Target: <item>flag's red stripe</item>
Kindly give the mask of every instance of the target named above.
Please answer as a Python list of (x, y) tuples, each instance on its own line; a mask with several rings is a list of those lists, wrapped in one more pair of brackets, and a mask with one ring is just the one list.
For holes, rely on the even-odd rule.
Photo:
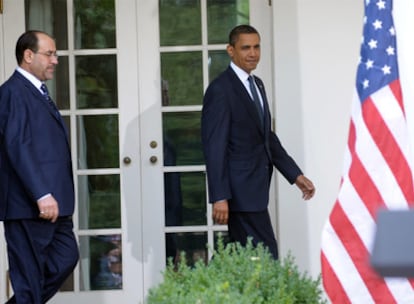
[(413, 182), (412, 174), (408, 163), (398, 144), (372, 101), (369, 97), (363, 104), (362, 109), (362, 113), (367, 127), (373, 139), (382, 155), (389, 166), (399, 185), (405, 197), (407, 202), (413, 202), (414, 198), (413, 185), (412, 180)]
[(389, 87), (399, 104), (401, 109), (404, 114), (404, 119), (405, 117), (405, 111), (404, 107), (403, 102), (402, 92), (399, 79), (397, 79), (390, 83), (389, 82)]
[[(363, 165), (363, 164), (357, 154), (355, 148), (356, 130), (353, 121), (351, 121), (348, 144), (352, 158), (352, 163), (349, 169), (349, 177), (353, 185), (361, 199), (364, 203), (367, 209), (371, 215), (375, 220), (378, 207), (384, 207), (383, 199), (378, 189)], [(367, 189), (371, 189), (368, 192)]]
[[(369, 253), (355, 228), (349, 220), (347, 215), (338, 202), (336, 202), (330, 216), (330, 220), (331, 224), (346, 250), (350, 256), (354, 264), (372, 297), (375, 303), (384, 303), (391, 304), (396, 302), (383, 278), (376, 274), (369, 265)], [(342, 278), (346, 280), (347, 278)]]
[(334, 270), (332, 268), (329, 262), (322, 251), (321, 256), (322, 275), (324, 279), (323, 282), (324, 288), (330, 299), (332, 303), (351, 304), (351, 302), (346, 293)]

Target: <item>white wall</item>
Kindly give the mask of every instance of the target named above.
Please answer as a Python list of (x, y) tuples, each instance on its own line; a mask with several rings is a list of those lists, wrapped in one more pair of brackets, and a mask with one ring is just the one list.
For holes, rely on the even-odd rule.
[[(309, 202), (302, 201), (299, 191), (287, 183), (282, 177), (278, 175), (278, 218), (279, 240), (282, 256), (289, 251), (293, 253), (300, 268), (308, 271), (315, 276), (320, 274), (320, 241), (322, 229), (328, 217), (338, 192), (347, 137), (360, 43), (362, 35), (362, 25), (364, 10), (362, 0), (273, 0), (273, 15), (274, 45), (275, 95), (276, 131), (287, 149), (315, 184), (317, 189), (315, 197)], [(414, 41), (411, 30), (414, 26), (414, 1), (394, 0), (394, 11), (398, 42), (401, 78), (408, 120), (414, 143), (414, 122), (414, 101)]]
[(316, 275), (320, 274), (319, 255), (321, 231), (336, 197), (340, 181), (350, 115), (350, 109), (355, 79), (356, 66), (359, 55), (359, 46), (362, 30), (363, 0), (334, 1), (330, 0), (276, 0), (273, 7), (274, 15), (275, 52), (276, 120), (277, 132), (287, 149), (300, 165), (305, 173), (316, 185), (316, 196), (308, 202), (303, 201), (297, 188), (291, 186), (281, 177), (278, 181), (280, 246), (283, 256), (291, 250), (300, 267)]

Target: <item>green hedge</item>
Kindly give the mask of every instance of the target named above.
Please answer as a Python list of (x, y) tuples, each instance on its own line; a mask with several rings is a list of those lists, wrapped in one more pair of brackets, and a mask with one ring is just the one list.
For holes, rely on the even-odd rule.
[(163, 282), (150, 290), (147, 302), (149, 304), (211, 304), (253, 304), (270, 303), (274, 304), (307, 303), (325, 303), (320, 286), (320, 278), (314, 280), (306, 273), (300, 273), (291, 254), (281, 262), (274, 260), (266, 249), (262, 246), (254, 247), (250, 240), (245, 248), (239, 244), (232, 243), (225, 246), (221, 238), (212, 259), (207, 265), (201, 261), (197, 262), (193, 268), (186, 264), (185, 255), (181, 254), (181, 262), (176, 267), (170, 262), (164, 273)]

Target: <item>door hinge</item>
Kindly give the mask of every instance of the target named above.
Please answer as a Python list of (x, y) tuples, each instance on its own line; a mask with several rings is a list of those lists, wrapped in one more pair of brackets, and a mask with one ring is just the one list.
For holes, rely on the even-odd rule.
[(0, 0), (0, 14), (3, 14), (3, 0)]
[(272, 0), (268, 0), (268, 5), (271, 6), (272, 6)]

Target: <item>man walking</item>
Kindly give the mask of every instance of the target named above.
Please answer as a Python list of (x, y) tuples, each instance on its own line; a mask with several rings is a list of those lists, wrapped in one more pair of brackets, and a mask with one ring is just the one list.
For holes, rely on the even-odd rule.
[(13, 74), (0, 88), (0, 218), (4, 223), (4, 227), (9, 263), (9, 270), (14, 296), (6, 303), (31, 304), (46, 303), (58, 290), (73, 270), (78, 260), (78, 247), (73, 231), (72, 215), (74, 211), (74, 191), (70, 147), (66, 128), (61, 117), (49, 95), (44, 81), (52, 79), (58, 61), (54, 39), (42, 31), (28, 31), (20, 36), (16, 45), (16, 57), (18, 66)]

